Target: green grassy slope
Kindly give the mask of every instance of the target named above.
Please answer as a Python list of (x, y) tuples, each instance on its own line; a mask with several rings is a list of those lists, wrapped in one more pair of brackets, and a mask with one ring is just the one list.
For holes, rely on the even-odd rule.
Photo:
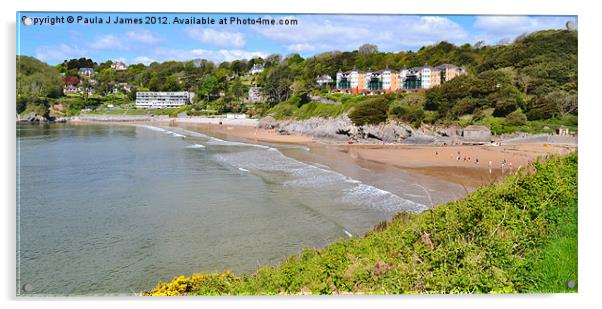
[(277, 294), (392, 293), (502, 293), (525, 292), (567, 292), (566, 281), (577, 279), (577, 153), (564, 157), (558, 157), (532, 165), (536, 172), (509, 177), (501, 183), (481, 188), (461, 200), (448, 203), (419, 214), (400, 213), (391, 221), (380, 224), (365, 236), (336, 242), (323, 249), (306, 249), (301, 254), (290, 257), (279, 265), (262, 267), (255, 274), (238, 276), (228, 272), (177, 277), (172, 282), (159, 284), (145, 295), (218, 295)]

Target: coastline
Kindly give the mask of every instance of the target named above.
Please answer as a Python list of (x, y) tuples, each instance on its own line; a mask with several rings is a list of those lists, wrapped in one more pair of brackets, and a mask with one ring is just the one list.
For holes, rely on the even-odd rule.
[[(410, 173), (428, 176), (458, 184), (468, 189), (472, 189), (497, 181), (511, 172), (515, 172), (520, 168), (525, 168), (532, 162), (549, 154), (565, 155), (576, 150), (577, 146), (558, 144), (536, 143), (516, 143), (498, 146), (482, 145), (478, 146), (468, 145), (451, 145), (447, 146), (433, 145), (375, 144), (351, 144), (326, 142), (306, 135), (297, 134), (283, 135), (275, 131), (249, 126), (232, 125), (225, 122), (221, 125), (202, 123), (187, 123), (173, 122), (170, 126), (181, 127), (210, 134), (217, 134), (224, 138), (243, 139), (259, 143), (275, 143), (303, 145), (315, 149), (327, 150), (325, 155), (329, 155), (328, 151), (343, 154), (356, 164), (360, 165), (367, 162), (378, 164), (384, 168), (395, 167)], [(503, 175), (501, 163), (504, 159), (507, 163)], [(489, 173), (489, 161), (493, 163)], [(459, 152), (461, 160), (456, 160)]]
[[(515, 141), (511, 144), (495, 146), (491, 145), (427, 145), (355, 143), (350, 144), (299, 134), (281, 134), (273, 129), (262, 129), (257, 126), (258, 120), (254, 119), (211, 118), (203, 117), (187, 118), (112, 116), (108, 117), (80, 117), (72, 119), (69, 123), (125, 123), (155, 125), (182, 128), (225, 139), (241, 140), (267, 144), (305, 146), (320, 154), (311, 158), (301, 157), (311, 162), (320, 163), (319, 156), (325, 156), (338, 160), (345, 160), (361, 167), (368, 165), (374, 170), (381, 170), (394, 168), (413, 175), (433, 178), (462, 186), (466, 192), (497, 181), (508, 175), (549, 154), (565, 155), (576, 150), (577, 145), (530, 142), (521, 143)], [(503, 173), (501, 164), (505, 160), (506, 164)], [(491, 172), (488, 166), (491, 160)]]

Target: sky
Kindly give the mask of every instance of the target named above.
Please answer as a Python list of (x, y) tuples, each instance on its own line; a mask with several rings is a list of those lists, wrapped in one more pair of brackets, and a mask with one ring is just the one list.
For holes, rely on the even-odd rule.
[[(377, 15), (235, 14), (103, 13), (17, 12), (17, 54), (35, 57), (52, 65), (61, 63), (66, 59), (85, 57), (90, 58), (99, 63), (108, 60), (123, 61), (127, 64), (161, 62), (170, 60), (183, 61), (202, 58), (217, 62), (263, 57), (273, 54), (287, 55), (297, 53), (306, 58), (327, 51), (352, 51), (365, 43), (376, 44), (380, 51), (392, 52), (416, 50), (423, 46), (445, 41), (459, 45), (481, 41), (493, 45), (505, 40), (511, 40), (522, 34), (545, 29), (564, 29), (568, 20), (577, 25), (577, 16), (517, 16), (425, 15)], [(276, 22), (296, 20), (297, 25), (258, 25), (240, 24), (249, 18), (262, 18)], [(184, 21), (194, 19), (213, 19), (215, 24), (189, 24), (175, 23), (176, 20)], [(143, 21), (138, 24), (113, 23), (117, 17)], [(59, 17), (53, 26), (46, 17)], [(23, 21), (27, 16), (35, 24), (27, 25)], [(90, 21), (95, 19), (98, 23), (85, 23), (85, 17)], [(219, 24), (220, 18), (229, 21), (225, 24)], [(238, 18), (236, 23), (231, 23), (231, 18)], [(69, 24), (69, 17), (75, 20)]]

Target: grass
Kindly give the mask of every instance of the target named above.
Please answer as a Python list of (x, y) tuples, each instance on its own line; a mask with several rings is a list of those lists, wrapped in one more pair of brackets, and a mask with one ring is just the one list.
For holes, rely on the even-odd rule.
[[(577, 292), (578, 272), (577, 274), (578, 250), (578, 218), (577, 205), (567, 209), (568, 213), (563, 216), (564, 220), (557, 225), (556, 229), (536, 257), (540, 261), (534, 265), (533, 272), (534, 277), (538, 278), (536, 283), (530, 292), (537, 292), (552, 293), (565, 292), (563, 293)], [(568, 287), (568, 280), (573, 280), (576, 285), (572, 288)]]
[(186, 111), (190, 106), (183, 106), (185, 107), (177, 108), (151, 109), (139, 109), (117, 110), (97, 110), (83, 113), (83, 114), (98, 115), (168, 115), (171, 117), (176, 117), (179, 112)]
[(475, 122), (475, 124), (484, 125), (490, 128), (493, 134), (500, 134), (518, 132), (524, 132), (533, 134), (544, 133), (554, 133), (561, 126), (567, 126), (573, 133), (577, 128), (577, 120), (575, 116), (569, 118), (568, 116), (563, 119), (552, 119), (540, 120), (526, 121), (524, 125), (518, 126), (511, 126), (505, 123), (507, 118), (488, 116), (483, 119)]
[(159, 284), (143, 295), (240, 295), (273, 294), (342, 294), (351, 293), (374, 294), (433, 293), (503, 293), (566, 292), (566, 280), (576, 279), (577, 267), (577, 153), (564, 157), (555, 157), (543, 162), (534, 162), (528, 173), (523, 170), (499, 183), (481, 188), (461, 200), (450, 202), (419, 214), (398, 213), (391, 221), (381, 223), (364, 236), (338, 241), (323, 249), (308, 249), (286, 259), (280, 265), (260, 267), (254, 274), (236, 275), (228, 271), (210, 274), (196, 274), (176, 277), (173, 281)]

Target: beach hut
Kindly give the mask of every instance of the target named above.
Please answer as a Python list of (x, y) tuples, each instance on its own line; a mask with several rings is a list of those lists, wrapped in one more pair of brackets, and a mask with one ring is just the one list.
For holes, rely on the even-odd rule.
[(561, 125), (557, 130), (557, 134), (560, 136), (565, 136), (569, 135), (569, 129), (565, 126)]
[(480, 144), (487, 143), (491, 142), (491, 131), (487, 127), (480, 125), (470, 125), (462, 130), (462, 134), (464, 142), (469, 143), (476, 143)]

